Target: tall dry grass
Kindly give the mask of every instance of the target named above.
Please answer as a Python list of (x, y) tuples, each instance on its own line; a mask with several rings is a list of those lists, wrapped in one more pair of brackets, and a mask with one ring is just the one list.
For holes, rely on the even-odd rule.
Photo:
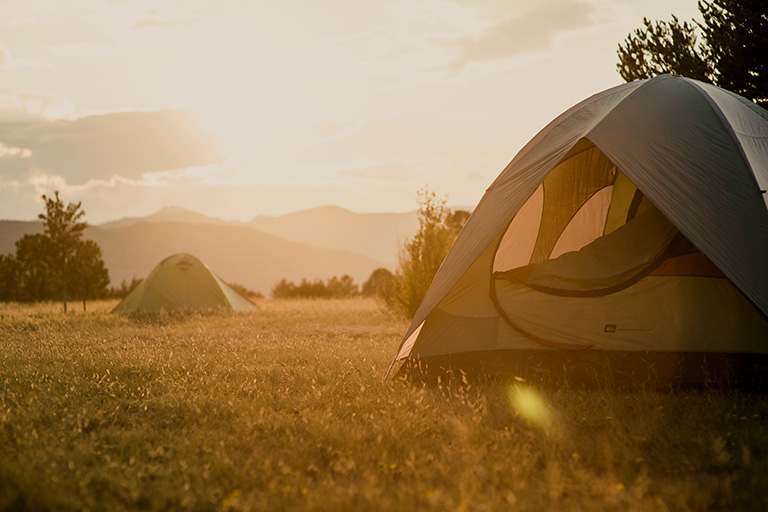
[(670, 392), (537, 388), (516, 380), (417, 386), (401, 380), (381, 380), (406, 325), (369, 299), (328, 301), (260, 301), (260, 311), (249, 314), (214, 314), (119, 316), (108, 313), (114, 303), (97, 303), (86, 313), (61, 314), (55, 306), (0, 306), (0, 510), (542, 510), (571, 508), (581, 510), (766, 510), (768, 400), (757, 391), (693, 390)]

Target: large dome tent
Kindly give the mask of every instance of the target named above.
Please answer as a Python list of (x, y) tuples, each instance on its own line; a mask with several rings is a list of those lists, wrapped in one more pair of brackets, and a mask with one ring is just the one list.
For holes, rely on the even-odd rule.
[[(664, 368), (672, 370), (738, 360), (755, 360), (768, 353), (768, 196), (768, 112), (749, 101), (715, 86), (676, 76), (662, 75), (651, 79), (624, 84), (589, 97), (555, 119), (524, 147), (487, 190), (449, 252), (407, 330), (395, 358), (436, 368), (461, 368), (474, 363), (518, 366), (552, 357), (558, 366), (610, 365), (619, 360), (620, 371), (641, 374)], [(684, 369), (673, 378), (684, 381), (700, 378)]]

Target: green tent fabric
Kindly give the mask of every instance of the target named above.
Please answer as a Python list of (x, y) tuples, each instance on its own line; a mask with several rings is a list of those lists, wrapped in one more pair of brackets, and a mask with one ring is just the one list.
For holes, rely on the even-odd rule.
[(119, 312), (193, 310), (217, 310), (252, 311), (257, 307), (229, 286), (217, 276), (202, 262), (191, 254), (177, 253), (164, 259), (149, 274), (112, 312)]
[(686, 354), (694, 366), (716, 354), (723, 361), (735, 353), (749, 359), (768, 356), (768, 192), (768, 112), (749, 101), (713, 85), (671, 75), (619, 85), (590, 97), (563, 113), (534, 137), (515, 157), (486, 191), (442, 264), (402, 340), (393, 362), (450, 364), (479, 359), (518, 361), (532, 354), (555, 354), (562, 361), (601, 361), (652, 354)]

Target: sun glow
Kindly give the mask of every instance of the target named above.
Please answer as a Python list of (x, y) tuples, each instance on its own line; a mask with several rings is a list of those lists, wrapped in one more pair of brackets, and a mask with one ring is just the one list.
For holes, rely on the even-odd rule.
[(324, 103), (315, 87), (320, 80), (311, 76), (311, 69), (297, 63), (306, 58), (306, 50), (302, 56), (300, 48), (274, 39), (270, 34), (256, 31), (247, 25), (218, 24), (216, 33), (204, 38), (191, 35), (178, 50), (179, 58), (173, 63), (172, 80), (176, 82), (180, 91), (180, 101), (198, 117), (202, 125), (214, 135), (231, 157), (241, 159), (272, 149), (307, 133), (323, 108)]
[[(413, 208), (414, 192), (427, 183), (459, 204), (475, 204), (499, 169), (540, 127), (574, 103), (619, 81), (615, 68), (615, 46), (644, 14), (652, 18), (667, 17), (671, 3), (654, 0), (640, 7), (606, 4), (598, 17), (592, 0), (576, 9), (577, 19), (567, 18), (563, 10), (551, 15), (553, 3), (526, 1), (512, 9), (503, 2), (472, 3), (435, 0), (420, 2), (269, 2), (153, 0), (122, 2), (83, 0), (71, 2), (5, 0), (0, 47), (0, 119), (10, 131), (0, 148), (0, 193), (18, 187), (18, 194), (2, 194), (0, 214), (11, 217), (35, 218), (40, 176), (59, 177), (87, 205), (93, 220), (137, 215), (136, 204), (149, 211), (174, 203), (196, 210), (204, 197), (210, 214), (221, 216), (286, 212), (330, 203), (361, 211), (403, 211)], [(182, 109), (194, 118), (159, 130), (156, 116)], [(140, 139), (130, 163), (104, 158), (108, 148), (133, 145)], [(80, 140), (82, 151), (52, 140), (52, 132), (63, 141)], [(111, 126), (113, 131), (80, 129), (93, 123)], [(509, 32), (510, 24), (521, 26), (529, 19), (530, 30)], [(681, 0), (673, 0), (675, 12), (687, 19)], [(36, 124), (37, 130), (17, 130), (19, 121)], [(122, 112), (147, 113), (133, 117), (115, 115)]]

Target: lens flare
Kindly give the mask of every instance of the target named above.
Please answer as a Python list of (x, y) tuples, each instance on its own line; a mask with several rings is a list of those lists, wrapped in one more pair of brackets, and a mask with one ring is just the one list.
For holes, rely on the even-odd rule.
[(512, 408), (522, 417), (532, 424), (547, 430), (551, 429), (554, 424), (554, 414), (546, 401), (537, 390), (529, 386), (517, 384), (510, 387), (509, 392), (509, 398)]

